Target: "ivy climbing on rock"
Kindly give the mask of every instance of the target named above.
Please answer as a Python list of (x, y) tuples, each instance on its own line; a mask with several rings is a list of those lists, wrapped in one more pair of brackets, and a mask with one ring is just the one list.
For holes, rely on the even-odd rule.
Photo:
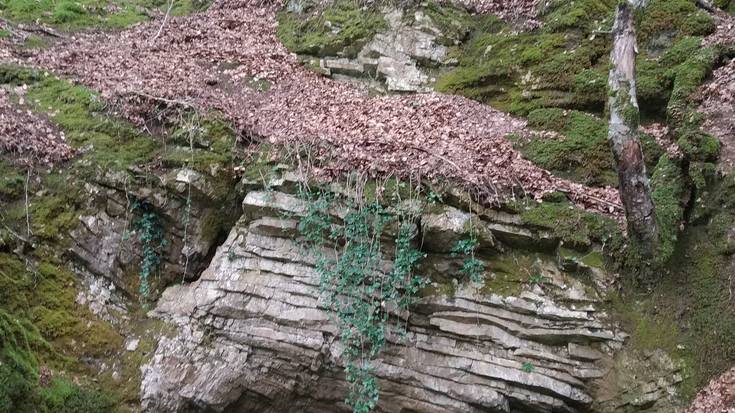
[(454, 257), (462, 256), (465, 257), (462, 267), (460, 271), (463, 275), (467, 276), (472, 283), (481, 283), (484, 281), (485, 265), (483, 261), (475, 257), (475, 253), (479, 246), (478, 240), (475, 234), (471, 233), (469, 237), (456, 242), (451, 251)]
[[(373, 363), (390, 337), (402, 337), (406, 333), (400, 321), (416, 298), (418, 292), (427, 282), (413, 271), (425, 255), (414, 247), (417, 228), (410, 214), (405, 215), (395, 212), (396, 208), (386, 208), (377, 201), (364, 205), (359, 200), (340, 198), (326, 191), (310, 192), (302, 189), (301, 195), (307, 202), (306, 213), (300, 219), (298, 228), (302, 238), (316, 259), (316, 268), (320, 276), (320, 290), (325, 306), (339, 327), (339, 337), (344, 348), (343, 357), (349, 390), (346, 400), (355, 413), (365, 413), (376, 409), (379, 397), (379, 390)], [(385, 255), (384, 236), (392, 231), (395, 235), (393, 240), (394, 248), (392, 269), (385, 270), (389, 257)], [(329, 212), (345, 206), (349, 212), (340, 220)]]
[(142, 259), (140, 265), (139, 278), (140, 282), (139, 291), (144, 298), (148, 298), (151, 292), (150, 285), (150, 277), (159, 270), (163, 253), (163, 249), (168, 243), (164, 236), (163, 226), (159, 216), (152, 206), (148, 203), (140, 200), (135, 200), (132, 204), (132, 211), (139, 216), (133, 222), (133, 229), (137, 236), (142, 248)]

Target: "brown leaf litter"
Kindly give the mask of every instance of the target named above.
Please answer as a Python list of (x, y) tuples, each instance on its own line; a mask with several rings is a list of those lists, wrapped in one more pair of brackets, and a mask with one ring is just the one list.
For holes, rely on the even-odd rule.
[(281, 4), (251, 1), (219, 0), (203, 13), (169, 19), (160, 36), (156, 37), (162, 21), (146, 23), (118, 33), (80, 34), (26, 60), (32, 64), (69, 76), (98, 91), (137, 124), (143, 125), (157, 104), (174, 102), (202, 111), (219, 110), (232, 119), (245, 137), (287, 146), (310, 144), (324, 164), (322, 172), (332, 176), (358, 170), (376, 176), (394, 175), (403, 178), (447, 179), (470, 190), (488, 204), (514, 194), (527, 194), (539, 200), (547, 192), (564, 191), (579, 206), (613, 215), (621, 213), (618, 191), (613, 188), (591, 188), (559, 178), (523, 159), (505, 138), (510, 134), (527, 134), (526, 122), (465, 98), (434, 93), (393, 96), (371, 96), (353, 86), (320, 76), (302, 67), (276, 38), (276, 13)]
[[(735, 60), (730, 60), (727, 64), (715, 70), (712, 75), (712, 80), (701, 87), (695, 97), (700, 103), (698, 111), (705, 115), (704, 130), (719, 138), (722, 144), (721, 148), (719, 168), (725, 172), (731, 172), (735, 166)], [(705, 39), (705, 44), (711, 45), (724, 44), (735, 45), (735, 17), (720, 13), (716, 17), (717, 30)]]
[[(0, 88), (0, 152), (9, 153), (16, 162), (23, 165), (49, 165), (72, 158), (73, 151), (66, 143), (63, 134), (46, 119), (41, 117), (20, 105), (15, 105), (11, 102), (10, 91)], [(24, 89), (20, 86), (16, 92), (22, 99)]]
[(735, 413), (735, 367), (721, 376), (712, 380), (706, 387), (699, 392), (690, 406), (684, 413)]

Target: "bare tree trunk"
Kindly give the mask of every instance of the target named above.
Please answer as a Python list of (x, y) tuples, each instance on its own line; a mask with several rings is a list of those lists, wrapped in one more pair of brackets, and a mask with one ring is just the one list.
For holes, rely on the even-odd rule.
[(617, 166), (618, 172), (620, 192), (626, 215), (629, 235), (637, 239), (644, 255), (651, 256), (655, 250), (658, 239), (655, 212), (638, 133), (639, 121), (639, 110), (636, 94), (636, 78), (635, 73), (637, 52), (634, 8), (644, 6), (646, 1), (636, 0), (629, 0), (618, 3), (612, 34), (614, 38), (613, 49), (611, 53), (612, 66), (609, 75), (609, 139)]

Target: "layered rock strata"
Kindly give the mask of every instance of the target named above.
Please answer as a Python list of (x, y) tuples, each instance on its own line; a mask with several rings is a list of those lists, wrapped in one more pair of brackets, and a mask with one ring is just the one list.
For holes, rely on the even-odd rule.
[[(163, 294), (153, 314), (177, 325), (177, 335), (161, 338), (151, 361), (143, 367), (142, 400), (147, 411), (189, 411), (328, 412), (349, 411), (345, 404), (346, 386), (340, 360), (342, 350), (336, 327), (319, 299), (319, 275), (314, 268), (314, 259), (298, 240), (297, 217), (305, 211), (304, 202), (294, 195), (273, 190), (248, 192), (243, 203), (244, 213), (197, 282), (171, 287)], [(486, 288), (461, 282), (451, 294), (426, 294), (405, 318), (408, 334), (404, 339), (389, 337), (388, 344), (375, 364), (381, 392), (379, 410), (387, 412), (419, 411), (424, 412), (588, 412), (593, 403), (592, 382), (605, 375), (611, 364), (611, 353), (620, 348), (625, 336), (611, 328), (597, 308), (598, 298), (594, 290), (563, 271), (550, 259), (538, 255), (533, 266), (547, 281), (542, 284), (523, 283), (512, 297), (487, 292)], [(457, 210), (425, 217), (426, 230), (445, 235), (463, 231), (457, 221), (479, 218)], [(488, 249), (493, 245), (492, 226), (486, 223), (488, 232), (484, 238)], [(503, 254), (496, 252), (487, 253), (488, 269)], [(429, 252), (428, 263), (433, 257), (442, 260), (442, 252)]]

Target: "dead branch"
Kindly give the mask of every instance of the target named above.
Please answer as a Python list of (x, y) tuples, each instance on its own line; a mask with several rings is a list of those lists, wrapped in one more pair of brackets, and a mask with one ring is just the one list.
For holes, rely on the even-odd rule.
[(29, 205), (29, 199), (28, 192), (29, 182), (31, 174), (31, 170), (30, 166), (27, 170), (27, 175), (24, 187), (25, 193), (25, 211), (26, 215), (27, 237), (31, 238), (32, 234), (30, 222)]
[(160, 26), (156, 34), (151, 40), (151, 42), (155, 41), (161, 34), (163, 29), (167, 22), (171, 13), (172, 8), (174, 3), (174, 0), (169, 0), (168, 8), (163, 20), (162, 24)]
[(185, 107), (185, 108), (194, 109), (194, 105), (191, 103), (186, 101), (174, 99), (170, 99), (161, 97), (154, 96), (143, 92), (129, 92), (130, 94), (152, 100), (164, 103), (168, 105), (177, 105)]

